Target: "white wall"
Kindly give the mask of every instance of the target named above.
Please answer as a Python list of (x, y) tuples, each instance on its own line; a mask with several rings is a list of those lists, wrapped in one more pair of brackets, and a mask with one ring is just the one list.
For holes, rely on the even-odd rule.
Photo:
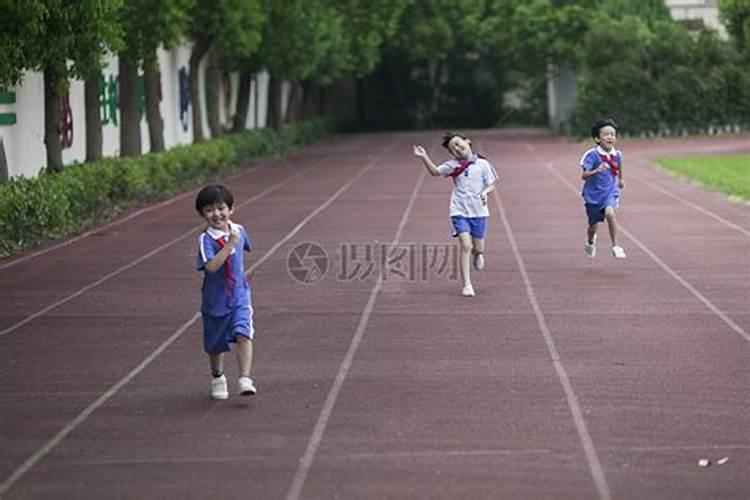
[(725, 26), (721, 23), (717, 0), (664, 0), (671, 13), (672, 18), (678, 21), (693, 20), (702, 20), (705, 26), (717, 30), (722, 37), (726, 38), (728, 35)]
[[(3, 140), (7, 158), (9, 175), (13, 177), (21, 176), (34, 177), (46, 164), (46, 152), (44, 144), (44, 90), (42, 73), (27, 72), (20, 84), (7, 90), (15, 92), (16, 100), (15, 104), (0, 104), (0, 113), (16, 113), (16, 125), (0, 125), (0, 136)], [(192, 106), (189, 106), (184, 121), (180, 121), (180, 85), (179, 72), (183, 67), (187, 75), (189, 69), (190, 45), (183, 45), (173, 50), (167, 51), (160, 49), (157, 54), (160, 67), (162, 99), (160, 105), (164, 126), (164, 141), (167, 148), (192, 142)], [(63, 162), (67, 164), (85, 161), (85, 125), (84, 82), (73, 79), (70, 83), (69, 99), (73, 121), (73, 141), (70, 147), (63, 149)], [(264, 71), (254, 78), (246, 128), (264, 127), (266, 120), (268, 76)], [(117, 125), (111, 120), (102, 126), (104, 156), (118, 156), (120, 148), (119, 107), (116, 112)], [(220, 101), (220, 120), (227, 126), (231, 125), (233, 111), (236, 103), (239, 80), (238, 75), (234, 74), (228, 76), (230, 98), (227, 104), (223, 91)], [(116, 81), (118, 74), (118, 58), (114, 55), (107, 59), (102, 74), (109, 87), (110, 78)], [(141, 122), (142, 149), (144, 153), (151, 149), (145, 114)], [(205, 79), (201, 76), (199, 86), (204, 97), (203, 106), (203, 128), (205, 137), (210, 137), (205, 106)], [(109, 88), (105, 94), (105, 99), (110, 95)], [(207, 65), (204, 59), (202, 70)], [(256, 120), (256, 106), (258, 111)]]

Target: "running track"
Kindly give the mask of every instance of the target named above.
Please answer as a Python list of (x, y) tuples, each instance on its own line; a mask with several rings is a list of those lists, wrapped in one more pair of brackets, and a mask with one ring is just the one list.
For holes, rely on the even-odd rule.
[[(375, 260), (343, 261), (341, 250), (417, 245), (440, 250), (449, 240), (446, 214), (450, 182), (429, 177), (410, 152), (412, 143), (422, 143), (439, 156), (436, 133), (335, 136), (279, 161), (262, 162), (226, 180), (238, 199), (235, 219), (245, 225), (256, 247), (247, 265), (252, 275), (257, 332), (254, 370), (259, 396), (218, 402), (208, 399), (207, 362), (200, 343), (199, 296), (200, 274), (192, 270), (200, 220), (192, 208), (194, 191), (145, 209), (75, 239), (0, 264), (0, 388), (0, 498), (283, 498), (449, 498), (694, 499), (750, 498), (750, 207), (666, 175), (648, 162), (653, 155), (750, 151), (748, 137), (620, 142), (626, 156), (626, 185), (620, 217), (627, 260), (615, 262), (603, 244), (593, 262), (583, 256), (584, 217), (577, 164), (583, 147), (531, 131), (475, 131), (474, 144), (497, 164), (504, 178), (493, 200), (486, 270), (473, 276), (478, 297), (465, 300), (447, 273), (416, 280), (364, 270)], [(316, 283), (300, 284), (286, 271), (289, 252), (303, 241), (323, 246), (329, 257), (328, 273)], [(231, 381), (237, 369), (233, 358), (226, 359)], [(700, 458), (711, 458), (711, 467), (698, 467)]]

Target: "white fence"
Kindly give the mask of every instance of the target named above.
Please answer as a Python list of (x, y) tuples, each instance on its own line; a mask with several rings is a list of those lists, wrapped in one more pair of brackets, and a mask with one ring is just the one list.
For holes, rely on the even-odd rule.
[[(9, 177), (35, 177), (46, 164), (46, 152), (44, 144), (44, 96), (43, 77), (41, 73), (28, 72), (20, 84), (0, 93), (0, 137), (5, 149)], [(170, 51), (158, 50), (158, 58), (161, 75), (161, 99), (160, 108), (164, 122), (164, 134), (165, 148), (193, 142), (192, 109), (189, 97), (189, 68), (190, 46), (182, 46)], [(85, 118), (83, 81), (72, 80), (68, 92), (61, 100), (62, 117), (60, 126), (64, 131), (63, 160), (65, 164), (85, 161)], [(102, 119), (103, 151), (104, 156), (118, 156), (120, 148), (118, 77), (118, 58), (112, 55), (104, 68), (100, 82), (100, 112)], [(260, 73), (254, 78), (246, 124), (247, 128), (264, 127), (266, 121), (268, 77), (267, 73)], [(221, 122), (229, 127), (235, 110), (239, 80), (237, 73), (223, 75), (219, 102)], [(148, 128), (144, 113), (141, 120), (142, 153), (150, 150)], [(201, 75), (199, 83), (204, 104), (202, 116), (204, 136), (210, 137), (205, 108), (205, 92), (204, 79)], [(287, 97), (288, 89), (284, 86), (283, 96)]]

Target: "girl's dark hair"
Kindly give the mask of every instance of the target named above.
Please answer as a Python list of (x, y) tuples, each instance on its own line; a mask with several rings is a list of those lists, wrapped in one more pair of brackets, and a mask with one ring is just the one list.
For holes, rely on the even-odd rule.
[(591, 135), (594, 140), (598, 139), (600, 130), (606, 126), (610, 126), (617, 130), (617, 125), (613, 119), (609, 118), (603, 119), (598, 120), (592, 125), (591, 130)]
[(234, 200), (232, 194), (225, 186), (216, 184), (205, 186), (198, 194), (195, 201), (195, 207), (198, 213), (203, 214), (204, 207), (211, 206), (221, 203), (225, 204), (230, 208), (232, 208)]
[(449, 131), (451, 132), (446, 132), (443, 137), (442, 143), (442, 147), (448, 150), (448, 146), (451, 140), (455, 137), (459, 137), (467, 141), (468, 137), (462, 133), (454, 131)]

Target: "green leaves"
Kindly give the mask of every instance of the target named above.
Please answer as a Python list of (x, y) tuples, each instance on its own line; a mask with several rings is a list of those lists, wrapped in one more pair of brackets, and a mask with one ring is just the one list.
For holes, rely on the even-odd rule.
[(195, 0), (124, 0), (124, 4), (120, 10), (118, 20), (124, 32), (124, 42), (120, 47), (120, 52), (127, 53), (131, 60), (142, 61), (147, 65), (155, 64), (156, 50), (161, 45), (167, 48), (172, 48), (180, 41), (188, 26), (189, 19), (188, 14), (190, 9), (195, 4)]
[(0, 258), (42, 240), (66, 236), (79, 232), (94, 223), (109, 219), (130, 206), (163, 198), (187, 187), (224, 174), (255, 157), (280, 153), (320, 138), (329, 130), (331, 124), (320, 119), (282, 127), (278, 132), (268, 129), (261, 129), (224, 137), (189, 146), (180, 146), (165, 152), (118, 159), (112, 158), (93, 163), (72, 165), (55, 175), (44, 174), (32, 179), (14, 179), (0, 187)]
[(36, 70), (49, 71), (56, 76), (58, 87), (66, 87), (68, 77), (83, 77), (99, 68), (106, 48), (117, 47), (120, 39), (120, 30), (116, 20), (116, 12), (121, 4), (121, 0), (80, 0), (73, 2), (64, 2), (60, 0), (27, 0), (22, 2), (6, 0), (0, 4), (0, 86), (17, 83), (25, 70)]
[(738, 49), (742, 52), (750, 59), (750, 0), (719, 0), (719, 7), (721, 19), (723, 20)]
[(582, 55), (574, 128), (585, 131), (593, 120), (602, 116), (612, 116), (619, 122), (623, 133), (678, 133), (704, 131), (708, 126), (747, 125), (750, 118), (750, 68), (742, 64), (737, 54), (728, 43), (719, 39), (715, 32), (705, 29), (690, 33), (682, 26), (670, 20), (647, 20), (630, 16), (617, 19), (608, 16), (597, 19), (585, 37)]

